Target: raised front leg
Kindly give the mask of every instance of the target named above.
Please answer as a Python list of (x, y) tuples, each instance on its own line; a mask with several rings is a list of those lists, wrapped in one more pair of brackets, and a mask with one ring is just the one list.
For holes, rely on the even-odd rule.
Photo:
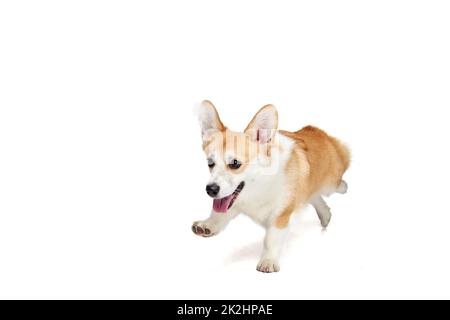
[(223, 230), (228, 224), (238, 213), (238, 212), (232, 209), (225, 213), (218, 213), (213, 210), (209, 218), (202, 221), (198, 221), (194, 222), (192, 226), (192, 230), (196, 235), (204, 237), (209, 237), (217, 234)]
[(274, 225), (267, 228), (265, 237), (264, 242), (264, 249), (260, 260), (257, 266), (258, 271), (267, 273), (276, 272), (280, 271), (279, 262), (280, 255), (288, 232), (288, 227), (280, 228)]

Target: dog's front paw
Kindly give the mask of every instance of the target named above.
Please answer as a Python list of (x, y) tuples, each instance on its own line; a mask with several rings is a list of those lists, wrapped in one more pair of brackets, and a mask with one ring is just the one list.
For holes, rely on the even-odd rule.
[(277, 261), (270, 259), (262, 259), (258, 264), (256, 269), (261, 272), (267, 273), (278, 272), (280, 271), (280, 268), (277, 262)]
[(215, 235), (216, 233), (213, 227), (214, 226), (209, 225), (206, 221), (198, 221), (193, 223), (192, 228), (193, 233), (199, 236), (205, 237), (209, 237)]

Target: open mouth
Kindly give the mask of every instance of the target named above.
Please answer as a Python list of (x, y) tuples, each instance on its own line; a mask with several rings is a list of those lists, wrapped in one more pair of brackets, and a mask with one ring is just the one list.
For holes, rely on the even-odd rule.
[(213, 210), (217, 212), (226, 213), (228, 209), (232, 206), (237, 198), (244, 187), (245, 183), (242, 181), (231, 195), (218, 199), (214, 199), (213, 202)]

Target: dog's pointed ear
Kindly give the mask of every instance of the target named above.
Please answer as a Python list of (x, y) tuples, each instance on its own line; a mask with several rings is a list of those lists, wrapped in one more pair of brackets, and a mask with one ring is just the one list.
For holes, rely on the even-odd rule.
[(261, 143), (267, 143), (272, 139), (274, 134), (278, 127), (278, 113), (276, 109), (273, 105), (269, 104), (261, 108), (256, 114), (250, 122), (244, 132), (250, 136), (253, 141), (257, 141)]
[(201, 102), (199, 110), (198, 115), (201, 131), (203, 141), (208, 140), (215, 132), (220, 131), (225, 131), (226, 128), (221, 121), (217, 111), (213, 104), (209, 100), (205, 100)]

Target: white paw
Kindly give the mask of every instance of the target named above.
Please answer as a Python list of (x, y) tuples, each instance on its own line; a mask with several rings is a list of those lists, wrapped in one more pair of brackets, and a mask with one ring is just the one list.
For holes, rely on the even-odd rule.
[(339, 185), (336, 190), (337, 193), (344, 194), (346, 193), (348, 189), (348, 187), (347, 183), (343, 180), (342, 179)]
[(323, 228), (326, 228), (328, 225), (330, 221), (331, 217), (331, 213), (329, 209), (328, 210), (324, 210), (319, 213), (319, 219)]
[(261, 259), (261, 260), (258, 264), (256, 269), (261, 272), (267, 273), (278, 272), (280, 271), (280, 268), (277, 261), (272, 259)]
[(218, 231), (214, 225), (209, 223), (207, 222), (209, 221), (197, 221), (193, 223), (192, 228), (193, 233), (199, 236), (206, 237), (210, 237), (218, 233)]

